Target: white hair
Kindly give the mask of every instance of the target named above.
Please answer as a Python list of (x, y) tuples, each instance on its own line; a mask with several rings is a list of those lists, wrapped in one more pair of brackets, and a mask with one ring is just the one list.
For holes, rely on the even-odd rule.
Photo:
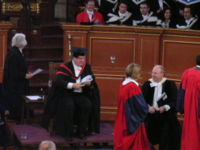
[(14, 47), (15, 46), (19, 48), (24, 48), (27, 44), (26, 38), (24, 34), (22, 33), (17, 33), (13, 36), (11, 46)]
[(56, 150), (56, 146), (54, 142), (49, 140), (44, 140), (46, 141), (42, 141), (39, 146), (39, 150)]

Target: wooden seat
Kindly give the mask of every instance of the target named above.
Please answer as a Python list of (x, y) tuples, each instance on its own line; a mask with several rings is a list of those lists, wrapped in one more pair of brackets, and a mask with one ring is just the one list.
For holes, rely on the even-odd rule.
[(51, 87), (54, 79), (55, 79), (56, 75), (56, 72), (60, 65), (61, 64), (63, 63), (57, 62), (49, 62), (49, 76), (48, 87)]

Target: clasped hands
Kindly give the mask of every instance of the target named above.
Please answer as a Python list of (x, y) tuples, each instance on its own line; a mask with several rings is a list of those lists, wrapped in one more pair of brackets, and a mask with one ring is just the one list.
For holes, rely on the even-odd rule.
[[(157, 111), (156, 108), (152, 107), (154, 106), (149, 106), (149, 113), (152, 114), (153, 114)], [(163, 113), (167, 110), (166, 109), (164, 106), (160, 106), (162, 107), (159, 107), (158, 111), (162, 114)]]

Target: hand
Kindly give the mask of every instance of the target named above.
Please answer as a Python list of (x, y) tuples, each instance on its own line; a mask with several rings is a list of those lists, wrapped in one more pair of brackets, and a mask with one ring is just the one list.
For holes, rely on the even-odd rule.
[(157, 10), (157, 13), (159, 13), (164, 10), (161, 8)]
[(154, 107), (150, 106), (149, 107), (149, 112), (150, 114), (154, 114), (156, 110)]
[(85, 85), (83, 85), (79, 83), (74, 83), (72, 87), (75, 89), (79, 89), (83, 87)]
[(91, 81), (89, 82), (88, 82), (84, 85), (89, 86), (91, 85)]
[(27, 73), (25, 77), (26, 79), (30, 79), (34, 76), (30, 73)]
[(7, 116), (10, 114), (8, 110), (6, 110), (5, 113), (6, 117)]
[(100, 21), (98, 19), (94, 21), (94, 24), (100, 24)]
[(164, 106), (160, 106), (162, 107), (159, 107), (159, 111), (161, 114), (165, 112), (166, 110)]

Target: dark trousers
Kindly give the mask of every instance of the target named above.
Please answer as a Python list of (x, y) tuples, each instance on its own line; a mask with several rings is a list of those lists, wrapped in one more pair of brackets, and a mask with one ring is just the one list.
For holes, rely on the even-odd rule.
[(149, 139), (150, 141), (153, 145), (158, 144), (159, 144), (159, 150), (179, 150), (180, 142), (180, 126), (176, 117), (172, 115), (170, 116), (164, 114), (156, 113), (152, 115), (148, 115), (147, 119), (145, 123), (146, 127), (146, 131)]
[(73, 135), (73, 128), (75, 120), (77, 121), (78, 127), (78, 131), (82, 134), (86, 133), (88, 128), (89, 117), (91, 110), (91, 103), (89, 99), (85, 96), (81, 94), (77, 93), (75, 93), (73, 94), (62, 98), (59, 103), (56, 114), (55, 125), (55, 133), (62, 136), (68, 137), (72, 137)]

